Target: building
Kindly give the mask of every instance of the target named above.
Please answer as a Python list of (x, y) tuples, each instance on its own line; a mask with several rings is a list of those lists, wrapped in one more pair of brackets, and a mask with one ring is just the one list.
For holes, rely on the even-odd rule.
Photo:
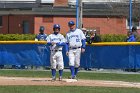
[[(71, 20), (77, 21), (76, 20), (76, 14), (75, 3), (70, 0), (20, 0), (1, 0), (0, 3), (0, 34), (37, 34), (40, 26), (45, 26), (45, 33), (49, 34), (52, 33), (52, 28), (53, 24), (60, 24), (61, 26), (61, 33), (65, 34), (68, 30), (67, 22)], [(100, 34), (126, 34), (129, 29), (129, 4), (128, 0), (95, 0), (91, 0), (92, 1), (91, 3), (90, 0), (86, 0), (84, 1), (90, 1), (88, 2), (83, 2), (83, 27), (87, 28), (88, 30), (92, 30), (96, 29)], [(140, 8), (140, 2), (135, 0), (133, 2), (133, 25), (136, 25), (139, 30), (140, 28), (140, 13), (137, 12)], [(106, 1), (107, 2), (102, 2), (102, 1)], [(101, 2), (96, 2), (99, 1)]]

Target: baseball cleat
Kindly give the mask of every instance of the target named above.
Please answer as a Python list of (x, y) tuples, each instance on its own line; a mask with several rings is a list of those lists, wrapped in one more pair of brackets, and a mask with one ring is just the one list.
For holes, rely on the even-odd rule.
[(71, 76), (67, 78), (72, 79), (76, 79), (77, 81), (77, 77), (75, 76)]
[(56, 81), (56, 77), (52, 77), (52, 80), (50, 81)]
[(72, 78), (77, 80), (79, 79), (75, 76)]
[(59, 79), (59, 81), (62, 81), (62, 76), (60, 76)]

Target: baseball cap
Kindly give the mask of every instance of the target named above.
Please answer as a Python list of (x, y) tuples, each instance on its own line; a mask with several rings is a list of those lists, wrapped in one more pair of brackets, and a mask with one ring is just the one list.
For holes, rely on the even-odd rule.
[(59, 28), (60, 30), (60, 25), (58, 24), (54, 24), (53, 28)]
[(75, 25), (74, 21), (70, 21), (69, 20), (68, 25)]

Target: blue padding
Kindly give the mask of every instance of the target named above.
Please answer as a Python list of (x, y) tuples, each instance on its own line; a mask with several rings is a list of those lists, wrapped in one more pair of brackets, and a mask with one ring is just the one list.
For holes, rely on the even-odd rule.
[(49, 50), (48, 50), (49, 48), (47, 46), (39, 44), (9, 44), (5, 45), (7, 44), (3, 44), (1, 45), (0, 46), (0, 64), (11, 65), (50, 65), (49, 61), (48, 61), (50, 57), (49, 56)]
[[(115, 45), (111, 46), (92, 46), (88, 45), (87, 44), (85, 53), (81, 54), (81, 67), (86, 68), (108, 68), (115, 69), (113, 68), (120, 69), (131, 68), (135, 68), (139, 69), (140, 67), (140, 46), (138, 45), (133, 45), (119, 46)], [(31, 65), (42, 66), (40, 65), (50, 66), (50, 50), (48, 46), (43, 44), (0, 44), (0, 65)], [(65, 53), (66, 51), (64, 46), (62, 53), (63, 52), (64, 59), (64, 63), (65, 67), (68, 67), (68, 64), (69, 60)]]
[(133, 52), (134, 47), (132, 46), (88, 46), (87, 45), (85, 54), (83, 54), (81, 59), (82, 59), (81, 63), (82, 67), (86, 66), (86, 68), (134, 68), (134, 52), (133, 54), (134, 50)]

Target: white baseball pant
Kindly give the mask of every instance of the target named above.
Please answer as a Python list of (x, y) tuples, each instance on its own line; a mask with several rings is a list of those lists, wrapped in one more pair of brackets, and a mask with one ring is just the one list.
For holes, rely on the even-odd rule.
[(76, 48), (78, 49), (69, 49), (69, 66), (79, 67), (80, 66), (80, 62), (81, 52), (81, 48)]
[(51, 57), (50, 55), (51, 59), (50, 57), (51, 61), (51, 68), (53, 69), (57, 69), (58, 66), (58, 70), (63, 70), (64, 69), (64, 65), (63, 58), (62, 51), (56, 50), (58, 51), (51, 51)]

